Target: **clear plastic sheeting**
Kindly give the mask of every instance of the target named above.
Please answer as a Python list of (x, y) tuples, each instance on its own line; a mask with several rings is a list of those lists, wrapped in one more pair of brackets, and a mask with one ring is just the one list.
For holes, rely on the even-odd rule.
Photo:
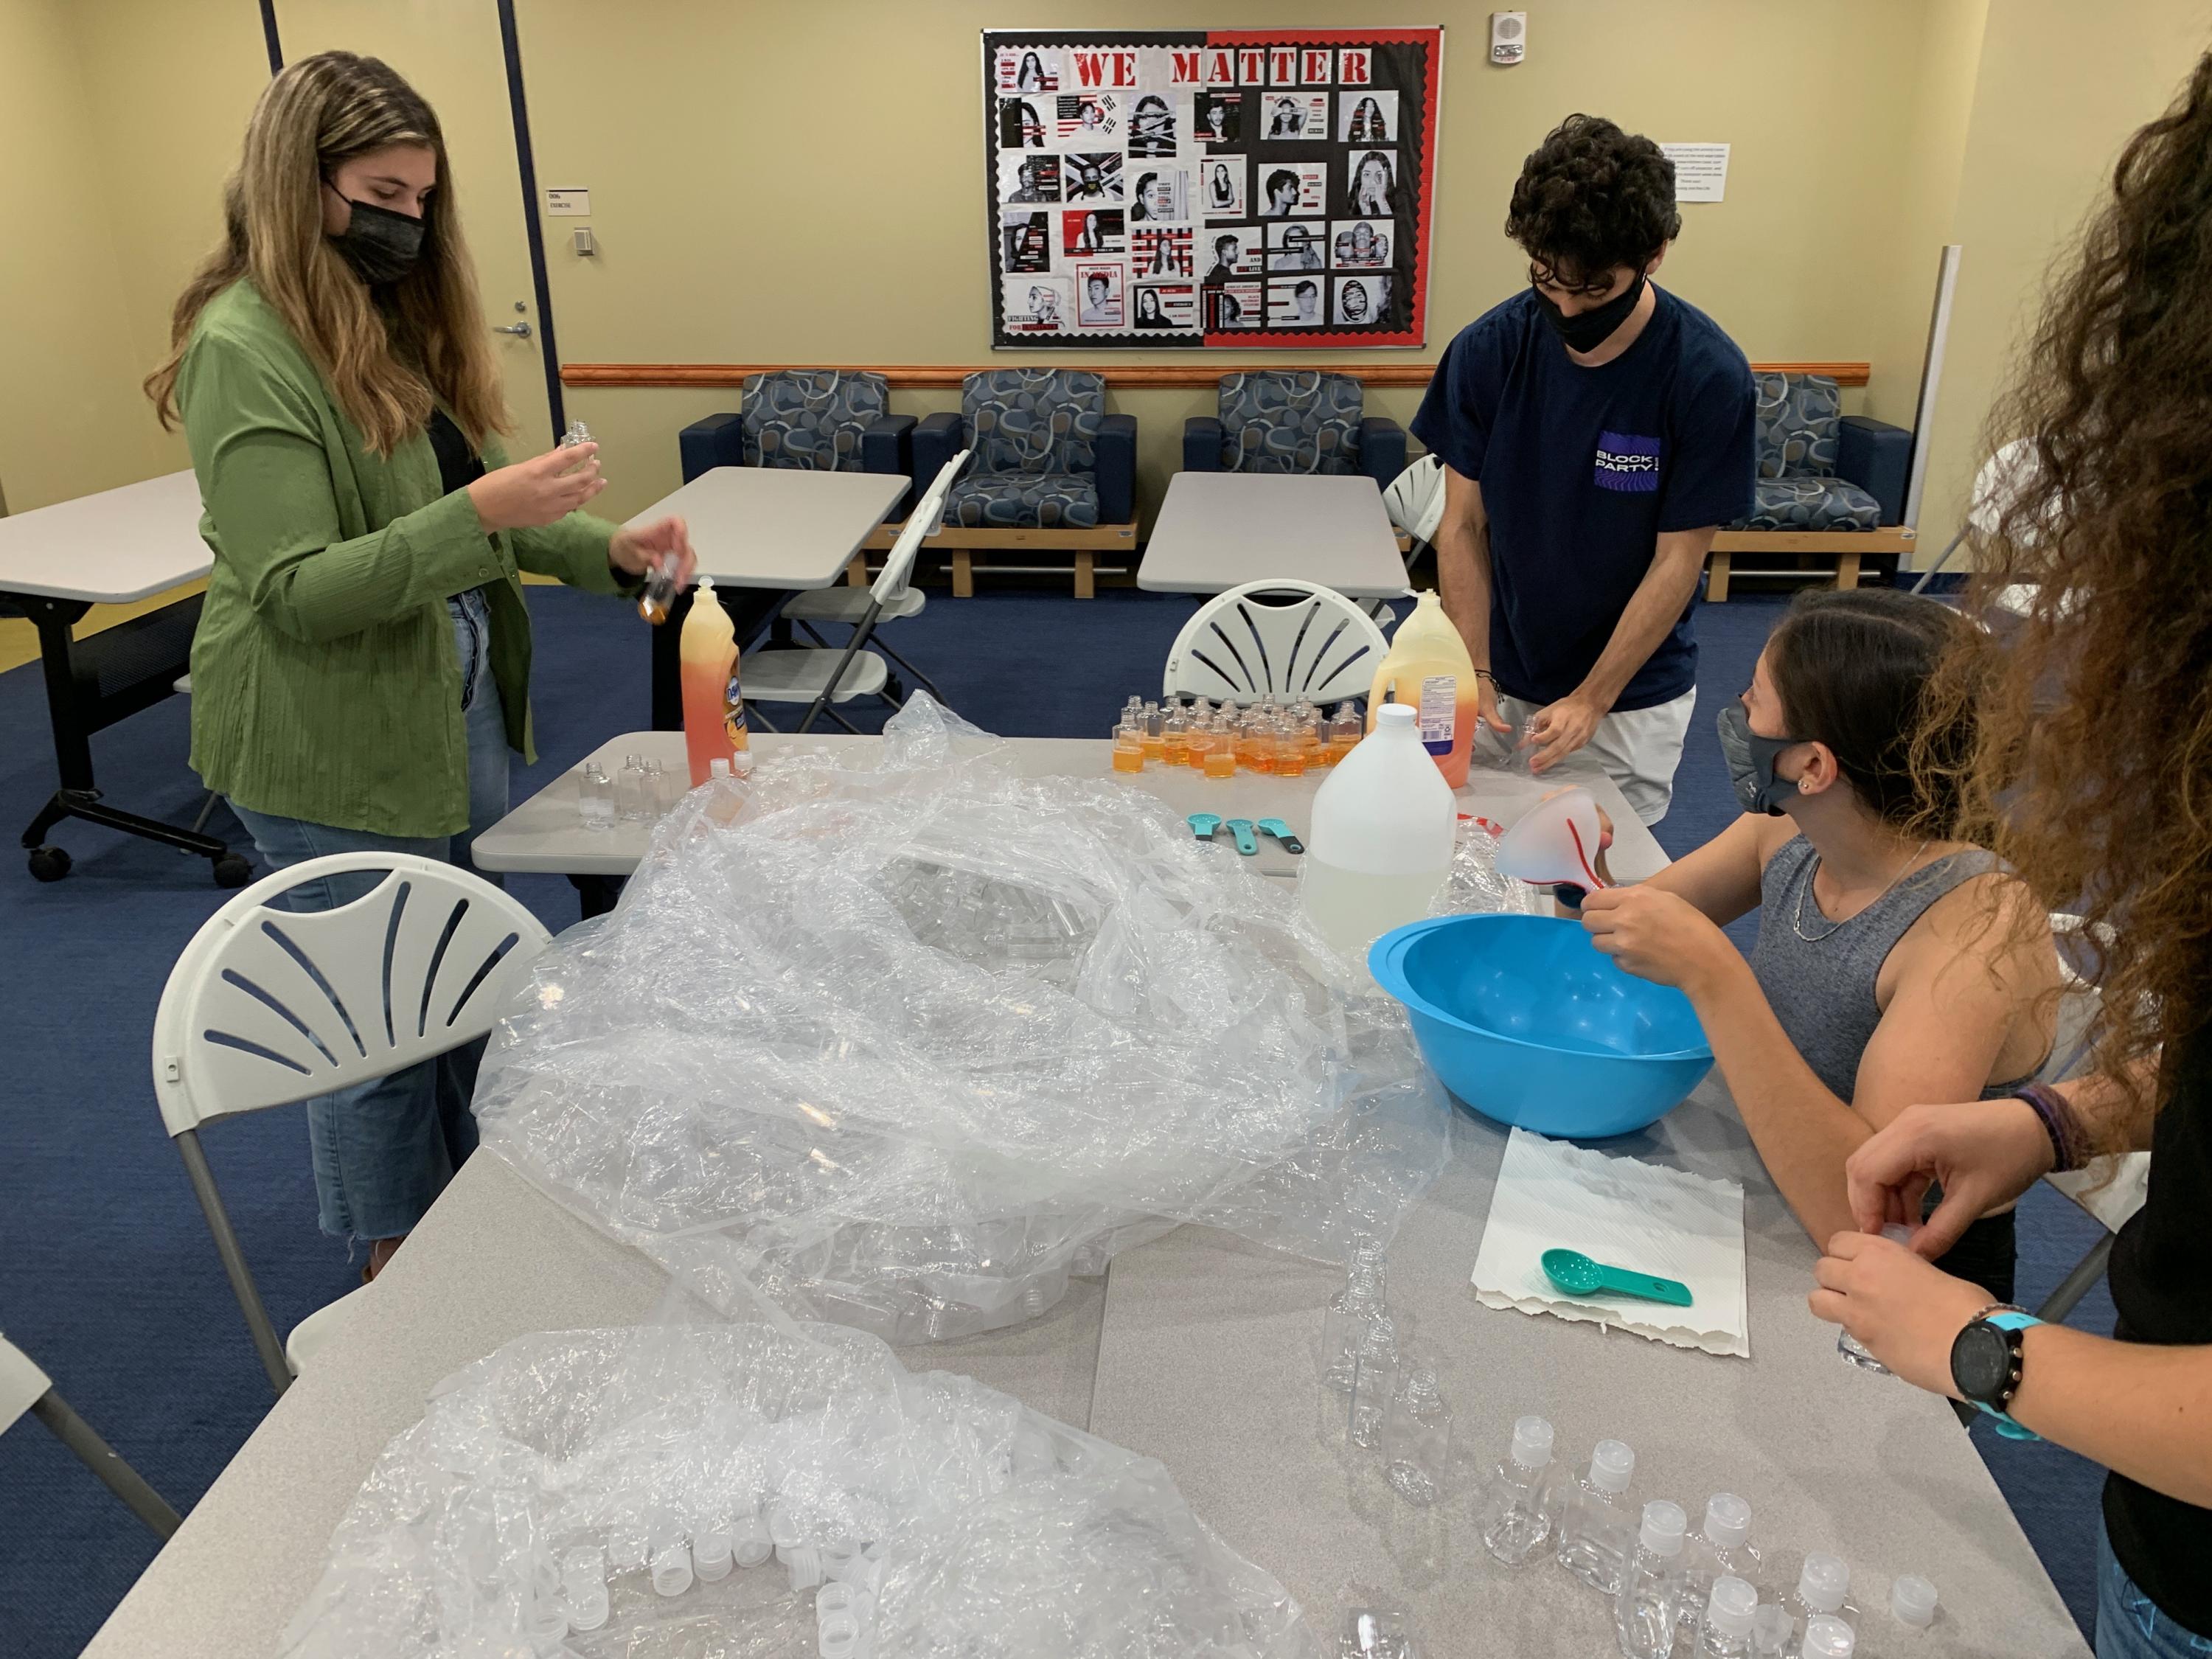
[(758, 766), (749, 778), (698, 789), (663, 824), (617, 913), (556, 939), (486, 1055), (475, 1101), (484, 1141), (566, 1204), (649, 1255), (726, 1315), (757, 1305), (859, 1327), (899, 1344), (962, 1336), (1039, 1315), (1120, 1249), (1193, 1220), (1331, 1261), (1363, 1241), (1384, 1242), (1447, 1158), (1447, 1103), (1426, 1073), (1399, 1009), (1325, 945), (1298, 908), (1294, 884), (1256, 876), (1152, 796), (1105, 780), (1022, 776), (1006, 748), (917, 695), (863, 770), (818, 751)]
[[(750, 1659), (830, 1650), (868, 1659), (1037, 1656), (1039, 1659), (1318, 1659), (1316, 1637), (1279, 1582), (1226, 1547), (1187, 1507), (1162, 1466), (1030, 1412), (1006, 1395), (950, 1373), (908, 1374), (878, 1340), (832, 1326), (776, 1328), (754, 1322), (536, 1334), (517, 1340), (441, 1384), (422, 1420), (386, 1447), (333, 1534), (327, 1571), (283, 1636), (285, 1659)], [(763, 1561), (741, 1540), (773, 1536), (780, 1559)]]
[(1552, 893), (1501, 873), (1497, 867), (1498, 837), (1472, 819), (1461, 821), (1454, 858), (1446, 881), (1429, 907), (1431, 916), (1465, 914), (1515, 914), (1550, 915), (1555, 914)]

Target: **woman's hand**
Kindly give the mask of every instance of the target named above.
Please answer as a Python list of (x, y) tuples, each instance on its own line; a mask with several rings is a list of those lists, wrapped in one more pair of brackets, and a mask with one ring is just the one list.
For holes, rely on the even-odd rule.
[(2036, 1111), (2024, 1101), (2011, 1098), (1944, 1105), (1917, 1104), (1907, 1108), (1851, 1153), (1844, 1165), (1850, 1208), (1860, 1228), (1873, 1233), (1887, 1224), (1917, 1224), (1923, 1197), (1933, 1182), (1942, 1183), (1942, 1199), (1913, 1239), (1913, 1250), (1931, 1260), (1948, 1251), (1975, 1218), (2014, 1200), (2053, 1166), (2053, 1147)]
[(1614, 959), (1625, 970), (1656, 982), (1676, 986), (1695, 994), (1735, 952), (1727, 938), (1710, 919), (1679, 895), (1642, 885), (1603, 888), (1586, 894), (1580, 916), (1597, 950)]
[(609, 545), (609, 564), (628, 576), (641, 577), (657, 566), (680, 588), (690, 585), (697, 559), (689, 538), (687, 524), (682, 517), (671, 516), (644, 526), (617, 529)]
[(588, 443), (553, 449), (540, 456), (486, 473), (465, 487), (486, 533), (520, 528), (547, 526), (591, 501), (605, 486), (599, 468), (597, 443)]
[(1932, 1392), (1955, 1396), (1950, 1370), (1950, 1348), (1960, 1328), (1993, 1300), (1983, 1288), (1943, 1273), (1914, 1249), (1865, 1232), (1839, 1232), (1832, 1238), (1814, 1272), (1818, 1287), (1808, 1296), (1810, 1310), (1821, 1319), (1839, 1324), (1899, 1377)]

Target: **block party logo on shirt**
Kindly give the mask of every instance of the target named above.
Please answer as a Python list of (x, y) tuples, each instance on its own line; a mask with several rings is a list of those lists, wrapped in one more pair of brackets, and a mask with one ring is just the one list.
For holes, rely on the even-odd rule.
[(1598, 487), (1623, 493), (1656, 493), (1658, 487), (1661, 444), (1659, 439), (1601, 430), (1595, 455), (1594, 481)]

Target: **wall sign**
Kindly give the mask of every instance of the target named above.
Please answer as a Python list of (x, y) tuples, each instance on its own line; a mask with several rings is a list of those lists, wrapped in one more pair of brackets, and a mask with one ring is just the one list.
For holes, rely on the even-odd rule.
[(1423, 343), (1442, 29), (1084, 32), (1009, 30), (983, 33), (985, 172), (995, 347), (1414, 347)]

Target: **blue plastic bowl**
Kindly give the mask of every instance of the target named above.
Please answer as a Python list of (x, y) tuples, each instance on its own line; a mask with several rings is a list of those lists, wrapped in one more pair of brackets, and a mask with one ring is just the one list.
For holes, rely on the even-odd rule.
[(1440, 1079), (1464, 1103), (1486, 1117), (1558, 1138), (1592, 1139), (1632, 1133), (1655, 1121), (1688, 1095), (1710, 1070), (1713, 1056), (1690, 1002), (1680, 991), (1627, 975), (1596, 950), (1580, 923), (1559, 918), (1501, 915), (1439, 917), (1405, 926), (1382, 936), (1370, 951), (1369, 966), (1378, 984), (1405, 1005), (1423, 1055)]

